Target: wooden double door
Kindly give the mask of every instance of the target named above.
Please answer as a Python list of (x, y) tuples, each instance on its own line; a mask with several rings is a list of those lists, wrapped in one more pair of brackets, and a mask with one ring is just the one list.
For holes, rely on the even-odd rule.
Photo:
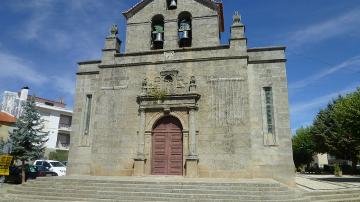
[(152, 175), (183, 175), (183, 137), (181, 124), (179, 120), (174, 117), (169, 116), (161, 119), (157, 122), (153, 130), (152, 143)]

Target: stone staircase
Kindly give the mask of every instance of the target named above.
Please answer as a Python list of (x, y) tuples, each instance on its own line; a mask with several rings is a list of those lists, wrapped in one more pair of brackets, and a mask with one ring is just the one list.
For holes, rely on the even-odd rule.
[(42, 202), (61, 202), (83, 201), (90, 202), (112, 202), (156, 201), (161, 202), (165, 201), (178, 202), (266, 202), (354, 202), (360, 202), (360, 190), (348, 190), (312, 191), (310, 192), (291, 189), (281, 183), (271, 180), (235, 180), (213, 179), (192, 179), (168, 177), (161, 177), (129, 178), (123, 177), (119, 178), (103, 177), (54, 177), (52, 178), (40, 178), (34, 181), (30, 181), (26, 184), (12, 187), (0, 198), (0, 202), (7, 202), (11, 201), (22, 202), (29, 202), (33, 201)]
[(24, 202), (37, 201), (41, 202), (48, 201), (54, 202), (59, 201), (85, 201), (89, 202), (132, 201), (160, 201), (183, 202), (187, 201), (210, 202), (218, 202), (222, 201), (227, 202), (258, 202), (262, 201), (271, 202), (298, 202), (309, 201), (303, 199), (299, 193), (273, 180), (260, 180), (236, 181), (238, 180), (227, 181), (218, 179), (206, 180), (193, 180), (181, 178), (113, 178), (89, 178), (85, 179), (64, 177), (66, 178), (41, 178), (13, 188), (9, 189), (5, 195), (0, 201), (9, 201)]
[(314, 191), (305, 193), (305, 194), (310, 201), (321, 202), (360, 202), (360, 189), (345, 189), (341, 190), (337, 190), (319, 191)]

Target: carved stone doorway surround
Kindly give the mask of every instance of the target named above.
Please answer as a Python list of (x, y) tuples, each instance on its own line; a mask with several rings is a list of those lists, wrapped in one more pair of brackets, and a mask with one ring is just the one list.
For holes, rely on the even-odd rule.
[(155, 96), (143, 95), (137, 97), (137, 101), (139, 105), (139, 122), (137, 136), (138, 147), (136, 156), (134, 159), (134, 169), (133, 176), (144, 176), (151, 175), (151, 170), (152, 134), (153, 128), (157, 121), (166, 116), (172, 116), (176, 118), (181, 122), (183, 129), (183, 150), (184, 158), (183, 160), (185, 169), (184, 170), (183, 176), (190, 177), (198, 177), (198, 162), (199, 160), (197, 150), (197, 141), (196, 116), (198, 109), (198, 101), (201, 96), (195, 93), (186, 94), (166, 95), (160, 100), (154, 97)]

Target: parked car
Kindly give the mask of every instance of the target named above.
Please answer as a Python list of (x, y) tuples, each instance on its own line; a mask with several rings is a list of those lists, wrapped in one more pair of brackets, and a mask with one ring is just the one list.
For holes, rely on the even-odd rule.
[(68, 162), (66, 161), (61, 161), (61, 163), (65, 165), (66, 167)]
[(59, 175), (55, 172), (51, 171), (47, 168), (43, 166), (36, 166), (38, 172), (37, 173), (37, 177), (48, 177), (53, 176), (57, 176)]
[(34, 165), (39, 166), (43, 166), (53, 172), (57, 173), (58, 176), (65, 176), (66, 174), (66, 167), (61, 162), (52, 160), (36, 160), (34, 163)]
[[(5, 178), (5, 182), (10, 182), (18, 184), (21, 184), (22, 182), (22, 166), (18, 166), (12, 165), (9, 169), (9, 176), (6, 176)], [(37, 170), (36, 166), (26, 164), (25, 167), (25, 181), (27, 181), (29, 179), (36, 179), (37, 175)]]

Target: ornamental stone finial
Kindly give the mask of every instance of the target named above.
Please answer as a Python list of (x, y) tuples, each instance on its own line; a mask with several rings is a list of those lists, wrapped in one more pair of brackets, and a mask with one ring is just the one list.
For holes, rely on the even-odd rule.
[(189, 89), (190, 94), (191, 93), (195, 93), (196, 91), (197, 85), (196, 84), (196, 80), (195, 76), (191, 76), (190, 80)]
[(239, 12), (240, 11), (235, 11), (234, 15), (233, 16), (233, 25), (241, 25), (242, 24), (241, 21), (241, 16)]
[(116, 37), (118, 33), (118, 26), (115, 24), (113, 24), (110, 30), (110, 37)]

